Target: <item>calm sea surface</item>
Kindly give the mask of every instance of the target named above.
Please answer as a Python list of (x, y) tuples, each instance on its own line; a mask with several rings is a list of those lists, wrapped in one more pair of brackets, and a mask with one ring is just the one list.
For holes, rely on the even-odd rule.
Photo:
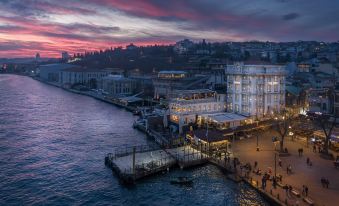
[[(167, 174), (153, 177), (142, 180), (136, 186), (128, 188), (121, 185), (118, 180), (104, 164), (104, 158), (105, 154), (112, 151), (114, 147), (125, 145), (150, 144), (143, 134), (135, 130), (131, 126), (135, 117), (124, 110), (88, 97), (70, 93), (58, 88), (44, 84), (27, 77), (11, 75), (0, 75), (0, 205), (160, 205), (266, 205), (263, 199), (252, 189), (245, 185), (238, 185), (226, 179), (220, 170), (213, 166), (206, 166), (184, 171), (174, 170)], [(171, 177), (185, 174), (196, 178), (192, 187), (178, 187), (169, 183)]]

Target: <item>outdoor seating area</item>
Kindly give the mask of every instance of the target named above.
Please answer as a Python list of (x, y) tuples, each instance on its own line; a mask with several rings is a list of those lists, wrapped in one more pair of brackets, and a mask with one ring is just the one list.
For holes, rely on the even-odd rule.
[(224, 130), (237, 127), (246, 124), (245, 121), (247, 117), (233, 113), (215, 113), (213, 114), (203, 114), (198, 116), (198, 125), (202, 127), (206, 127), (206, 125), (207, 125), (218, 130)]

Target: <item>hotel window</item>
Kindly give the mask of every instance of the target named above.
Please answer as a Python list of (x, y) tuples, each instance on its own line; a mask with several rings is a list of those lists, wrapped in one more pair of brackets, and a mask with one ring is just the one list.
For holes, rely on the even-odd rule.
[(235, 84), (235, 90), (236, 92), (240, 92), (240, 84)]
[(271, 95), (267, 95), (267, 101), (270, 105), (271, 101)]
[(228, 111), (233, 111), (233, 104), (231, 103), (230, 102), (227, 106)]
[(235, 94), (235, 101), (238, 102), (239, 101), (239, 97), (240, 95), (239, 94)]
[(271, 85), (267, 85), (267, 91), (270, 92), (271, 92)]
[(237, 104), (235, 104), (235, 112), (239, 112), (239, 105)]

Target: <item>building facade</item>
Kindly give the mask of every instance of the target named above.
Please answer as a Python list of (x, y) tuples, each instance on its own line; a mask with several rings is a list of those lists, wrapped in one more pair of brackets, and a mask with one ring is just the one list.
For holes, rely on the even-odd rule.
[(62, 84), (62, 71), (66, 69), (79, 69), (80, 67), (75, 65), (69, 64), (63, 64), (55, 63), (57, 64), (52, 64), (42, 65), (37, 69), (37, 73), (40, 77), (42, 80), (50, 82)]
[(274, 115), (280, 112), (285, 106), (285, 67), (277, 65), (267, 65), (255, 63), (244, 64), (242, 61), (231, 65), (227, 65), (225, 73), (227, 77), (227, 111), (244, 115), (253, 119), (260, 119)]
[(111, 71), (105, 70), (92, 69), (84, 68), (70, 68), (66, 69), (61, 70), (61, 85), (64, 87), (70, 87), (76, 84), (80, 84), (92, 89), (102, 88), (101, 82), (102, 78), (106, 77), (107, 76), (111, 73)]
[(111, 96), (120, 96), (129, 95), (133, 94), (136, 87), (136, 82), (133, 80), (129, 78), (125, 78), (124, 76), (120, 75), (109, 75), (107, 76), (102, 78), (102, 89), (106, 92)]
[(207, 114), (220, 113), (225, 111), (226, 109), (225, 99), (225, 95), (220, 95), (213, 91), (208, 89), (198, 89), (196, 90), (178, 90), (174, 91), (171, 99), (169, 103), (170, 119), (171, 122), (177, 124), (179, 128), (179, 131), (182, 131), (182, 127), (191, 123), (197, 123), (199, 115)]

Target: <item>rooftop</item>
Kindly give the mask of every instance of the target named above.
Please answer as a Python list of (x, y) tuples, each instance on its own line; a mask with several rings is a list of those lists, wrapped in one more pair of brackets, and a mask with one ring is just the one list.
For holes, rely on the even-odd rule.
[(174, 70), (162, 70), (164, 71), (159, 71), (159, 74), (186, 74), (188, 73), (184, 71)]
[(63, 69), (63, 71), (70, 72), (107, 72), (107, 71), (94, 68), (90, 68), (74, 67), (70, 67), (72, 68), (67, 68)]
[(195, 89), (193, 90), (174, 90), (174, 93), (179, 94), (189, 94), (204, 93), (214, 93), (215, 91), (208, 89)]
[(247, 117), (238, 114), (232, 113), (215, 113), (213, 114), (204, 114), (199, 116), (201, 116), (209, 118), (213, 121), (217, 122), (218, 123), (223, 123), (237, 121), (241, 121), (247, 119)]

